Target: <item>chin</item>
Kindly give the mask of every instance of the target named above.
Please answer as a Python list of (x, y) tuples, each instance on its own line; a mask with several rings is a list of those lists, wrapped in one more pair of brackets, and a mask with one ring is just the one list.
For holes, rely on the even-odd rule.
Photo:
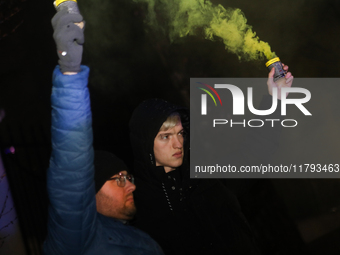
[(175, 168), (179, 167), (183, 164), (183, 160), (180, 160), (180, 162), (176, 163), (172, 166), (170, 167)]
[(134, 217), (136, 213), (136, 207), (134, 205), (130, 208), (128, 208), (130, 209), (126, 211), (125, 215), (127, 219), (128, 220), (132, 220)]

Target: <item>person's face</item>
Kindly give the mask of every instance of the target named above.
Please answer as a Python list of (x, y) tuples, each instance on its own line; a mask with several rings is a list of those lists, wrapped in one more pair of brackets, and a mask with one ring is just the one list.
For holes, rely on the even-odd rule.
[[(117, 219), (128, 220), (132, 219), (136, 212), (136, 208), (134, 203), (133, 192), (136, 188), (134, 184), (127, 180), (125, 186), (123, 187), (118, 186), (117, 180), (109, 180), (105, 182), (105, 183), (96, 195), (96, 201), (97, 211), (102, 214), (108, 217), (112, 217)], [(128, 173), (125, 171), (120, 171), (121, 174), (125, 175)], [(111, 177), (118, 177), (118, 174)]]
[(183, 161), (184, 154), (183, 145), (184, 140), (183, 135), (183, 128), (181, 122), (178, 122), (176, 126), (172, 128), (165, 131), (159, 131), (157, 135), (154, 140), (154, 151), (156, 166), (163, 166), (166, 173), (171, 171), (182, 165)]

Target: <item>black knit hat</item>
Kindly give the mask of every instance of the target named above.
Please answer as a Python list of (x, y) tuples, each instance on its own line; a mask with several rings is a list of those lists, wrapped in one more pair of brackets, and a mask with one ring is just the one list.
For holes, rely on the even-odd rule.
[(112, 153), (105, 151), (95, 151), (94, 165), (95, 169), (95, 175), (94, 177), (96, 194), (99, 191), (104, 184), (109, 178), (123, 170), (128, 171), (128, 169), (124, 162)]

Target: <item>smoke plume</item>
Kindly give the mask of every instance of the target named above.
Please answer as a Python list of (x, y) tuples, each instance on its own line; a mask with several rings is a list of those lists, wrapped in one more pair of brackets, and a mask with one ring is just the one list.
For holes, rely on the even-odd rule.
[(148, 14), (146, 22), (154, 29), (167, 33), (172, 43), (177, 38), (189, 35), (198, 35), (203, 34), (206, 39), (213, 40), (221, 38), (227, 50), (237, 55), (240, 60), (260, 60), (265, 58), (270, 59), (276, 55), (271, 51), (269, 44), (260, 40), (252, 30), (252, 26), (247, 24), (247, 20), (243, 12), (239, 9), (225, 8), (221, 5), (213, 5), (209, 0), (175, 0), (171, 1), (165, 0), (134, 0), (135, 2), (147, 4)]

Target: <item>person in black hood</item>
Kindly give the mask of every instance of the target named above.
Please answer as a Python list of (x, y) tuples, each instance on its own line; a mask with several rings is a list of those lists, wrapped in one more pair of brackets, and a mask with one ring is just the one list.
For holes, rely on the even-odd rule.
[[(131, 143), (134, 155), (134, 173), (136, 180), (135, 202), (137, 209), (137, 214), (133, 225), (147, 232), (160, 244), (165, 254), (261, 254), (254, 239), (252, 232), (242, 212), (236, 197), (228, 188), (224, 180), (212, 179), (190, 179), (189, 162), (189, 113), (187, 109), (167, 102), (160, 99), (151, 99), (143, 102), (135, 110), (129, 123)], [(268, 109), (271, 103), (271, 96), (267, 95), (263, 100), (259, 108)], [(269, 90), (277, 85), (272, 80), (273, 70), (269, 73), (268, 86)], [(286, 76), (288, 87), (292, 84), (293, 77), (289, 72)], [(269, 139), (277, 137), (276, 133), (270, 135)], [(271, 132), (278, 132), (271, 128)], [(267, 149), (272, 152), (272, 147)], [(285, 66), (285, 71), (289, 68)]]

